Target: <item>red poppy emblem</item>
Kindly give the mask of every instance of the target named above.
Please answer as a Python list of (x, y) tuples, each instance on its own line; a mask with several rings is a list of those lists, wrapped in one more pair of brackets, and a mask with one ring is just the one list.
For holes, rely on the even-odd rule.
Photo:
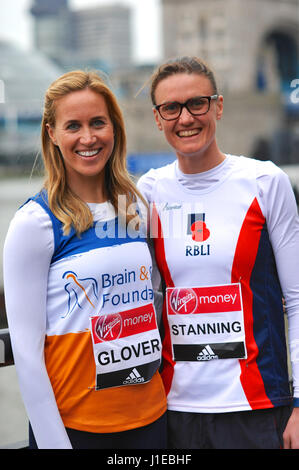
[(192, 239), (193, 240), (197, 242), (202, 242), (208, 239), (210, 235), (210, 232), (206, 225), (206, 223), (200, 220), (195, 222), (191, 225)]

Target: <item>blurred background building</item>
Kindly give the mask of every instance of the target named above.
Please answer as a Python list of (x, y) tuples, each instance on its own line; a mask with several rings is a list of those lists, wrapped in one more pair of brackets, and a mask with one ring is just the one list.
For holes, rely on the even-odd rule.
[(70, 10), (68, 0), (55, 0), (50, 2), (46, 0), (35, 0), (30, 11), (34, 18), (34, 40), (36, 48), (63, 67), (72, 68), (76, 66), (92, 66), (110, 71), (131, 64), (131, 12), (130, 8), (120, 4), (87, 8), (80, 10)]
[(31, 165), (39, 149), (39, 131), (41, 116), (43, 96), (48, 85), (61, 73), (61, 69), (45, 55), (36, 50), (26, 52), (8, 42), (0, 40), (0, 77), (2, 85), (2, 103), (0, 102), (0, 168), (9, 165), (18, 165), (20, 169)]
[(164, 54), (168, 57), (175, 55), (193, 54), (198, 55), (212, 63), (221, 81), (223, 89), (234, 92), (259, 90), (278, 91), (281, 85), (288, 86), (291, 80), (297, 76), (298, 69), (299, 27), (299, 5), (297, 0), (198, 0), (163, 0), (163, 10)]
[[(279, 164), (291, 164), (297, 162), (299, 106), (290, 84), (299, 76), (299, 0), (183, 0), (160, 0), (162, 32), (161, 60), (182, 55), (197, 55), (206, 60), (215, 71), (219, 89), (225, 100), (225, 113), (218, 129), (218, 141), (223, 151), (239, 154), (253, 155), (263, 159), (269, 158)], [(54, 76), (74, 68), (90, 68), (102, 70), (121, 103), (126, 121), (128, 137), (129, 168), (134, 172), (143, 172), (152, 164), (158, 166), (166, 160), (173, 157), (165, 140), (157, 130), (153, 119), (147, 86), (143, 87), (148, 80), (156, 64), (136, 64), (132, 59), (132, 8), (116, 2), (109, 5), (103, 5), (73, 10), (69, 0), (32, 0), (29, 10), (33, 21), (34, 49), (26, 53), (9, 44), (1, 42), (0, 77), (6, 88), (5, 103), (0, 104), (0, 162), (13, 165), (18, 164), (32, 160), (38, 151), (38, 132), (32, 134), (41, 114), (43, 92)], [(24, 113), (25, 100), (29, 110)], [(21, 138), (23, 145), (18, 144)]]
[(164, 57), (180, 55), (198, 55), (211, 64), (218, 78), (220, 92), (224, 94), (225, 104), (223, 121), (219, 127), (219, 139), (225, 151), (254, 155), (263, 159), (270, 159), (279, 164), (299, 163), (299, 144), (298, 126), (299, 112), (299, 100), (291, 99), (292, 93), (291, 82), (299, 76), (299, 0), (199, 0), (162, 0), (163, 8), (163, 23)]

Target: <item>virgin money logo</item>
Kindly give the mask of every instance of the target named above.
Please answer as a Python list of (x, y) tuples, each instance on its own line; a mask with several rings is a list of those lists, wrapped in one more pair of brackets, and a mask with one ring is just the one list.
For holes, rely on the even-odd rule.
[(192, 314), (196, 310), (197, 304), (197, 297), (193, 289), (189, 288), (177, 288), (172, 291), (170, 298), (170, 305), (173, 311), (178, 314)]
[(117, 313), (114, 314), (102, 315), (98, 317), (95, 324), (94, 329), (95, 334), (100, 341), (109, 341), (116, 340), (121, 335), (122, 327), (122, 321), (121, 316)]

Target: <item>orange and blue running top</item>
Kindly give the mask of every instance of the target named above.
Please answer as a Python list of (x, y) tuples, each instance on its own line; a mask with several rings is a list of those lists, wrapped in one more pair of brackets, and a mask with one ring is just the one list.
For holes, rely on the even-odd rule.
[(166, 397), (162, 381), (158, 371), (160, 363), (162, 346), (157, 325), (151, 279), (152, 263), (146, 240), (140, 232), (131, 237), (120, 224), (111, 203), (89, 204), (94, 217), (94, 225), (78, 237), (73, 229), (64, 236), (61, 223), (48, 208), (46, 192), (42, 191), (19, 209), (11, 223), (7, 237), (4, 256), (7, 311), (15, 359), (22, 395), (38, 446), (42, 448), (68, 447), (69, 443), (64, 427), (90, 432), (105, 433), (117, 432), (144, 426), (158, 419), (166, 411)]

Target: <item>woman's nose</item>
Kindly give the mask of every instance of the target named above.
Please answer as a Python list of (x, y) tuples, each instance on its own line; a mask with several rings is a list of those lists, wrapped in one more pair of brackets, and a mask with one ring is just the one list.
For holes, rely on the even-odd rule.
[(179, 119), (181, 122), (182, 123), (187, 123), (192, 122), (194, 121), (194, 117), (188, 110), (186, 106), (185, 105), (182, 109)]
[(94, 143), (96, 139), (96, 137), (94, 134), (92, 129), (88, 128), (84, 128), (81, 130), (80, 141), (81, 143), (86, 145), (90, 145)]

